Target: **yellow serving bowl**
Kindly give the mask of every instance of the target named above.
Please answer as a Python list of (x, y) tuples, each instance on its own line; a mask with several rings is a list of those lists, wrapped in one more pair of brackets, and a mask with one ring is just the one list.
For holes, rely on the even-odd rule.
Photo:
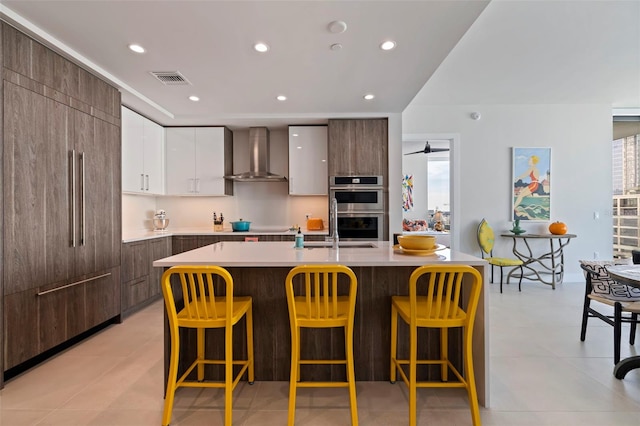
[(406, 249), (413, 250), (429, 250), (435, 247), (436, 243), (436, 237), (428, 235), (399, 235), (398, 238), (398, 242), (401, 247)]

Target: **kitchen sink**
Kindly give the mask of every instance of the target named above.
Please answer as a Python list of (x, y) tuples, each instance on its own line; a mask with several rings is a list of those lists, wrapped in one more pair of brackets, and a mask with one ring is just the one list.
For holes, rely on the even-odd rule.
[[(338, 245), (339, 248), (375, 248), (378, 246), (374, 243), (370, 242), (357, 242), (345, 241), (343, 242), (339, 242)], [(306, 248), (312, 249), (313, 248), (331, 248), (333, 245), (333, 243), (329, 241), (305, 241), (304, 246)]]

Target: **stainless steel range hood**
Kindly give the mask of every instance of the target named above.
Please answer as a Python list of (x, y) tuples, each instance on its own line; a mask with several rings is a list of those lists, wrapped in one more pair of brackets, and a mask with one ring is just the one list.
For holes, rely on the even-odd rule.
[(269, 172), (269, 130), (265, 127), (251, 127), (249, 131), (250, 167), (248, 172), (226, 176), (223, 178), (235, 181), (246, 182), (286, 182), (286, 177)]

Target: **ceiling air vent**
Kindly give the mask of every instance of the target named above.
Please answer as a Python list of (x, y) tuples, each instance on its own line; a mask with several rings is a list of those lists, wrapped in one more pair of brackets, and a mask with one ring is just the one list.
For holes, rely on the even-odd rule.
[(179, 71), (170, 71), (168, 72), (151, 72), (152, 75), (165, 85), (192, 85)]

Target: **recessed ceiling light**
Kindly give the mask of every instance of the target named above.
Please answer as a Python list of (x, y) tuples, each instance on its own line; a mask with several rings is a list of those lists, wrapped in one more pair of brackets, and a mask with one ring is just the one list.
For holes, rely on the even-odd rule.
[(296, 133), (293, 133), (292, 135), (293, 137), (297, 137), (300, 136)]
[(196, 102), (200, 100), (199, 97), (195, 96), (191, 95), (193, 96), (189, 96), (189, 99), (192, 101)]
[(342, 49), (342, 44), (338, 43), (335, 43), (330, 46), (330, 50), (337, 51)]
[(332, 33), (337, 34), (345, 32), (347, 28), (347, 24), (343, 21), (332, 21), (332, 22), (328, 24), (328, 30)]
[(381, 49), (386, 51), (394, 49), (396, 47), (396, 43), (394, 41), (390, 40), (383, 42), (380, 46)]
[(366, 100), (371, 100), (375, 98), (375, 95), (371, 94), (367, 94), (362, 97)]
[(281, 101), (285, 101), (287, 98), (286, 96), (282, 95), (278, 95), (277, 98), (277, 100)]
[(129, 49), (137, 53), (144, 53), (145, 51), (145, 49), (141, 46), (137, 44), (131, 44), (127, 47), (129, 47)]
[(297, 146), (297, 149), (302, 149), (302, 146)]
[(262, 53), (264, 53), (268, 51), (269, 50), (269, 46), (265, 43), (259, 42), (254, 45), (254, 49), (259, 52)]

